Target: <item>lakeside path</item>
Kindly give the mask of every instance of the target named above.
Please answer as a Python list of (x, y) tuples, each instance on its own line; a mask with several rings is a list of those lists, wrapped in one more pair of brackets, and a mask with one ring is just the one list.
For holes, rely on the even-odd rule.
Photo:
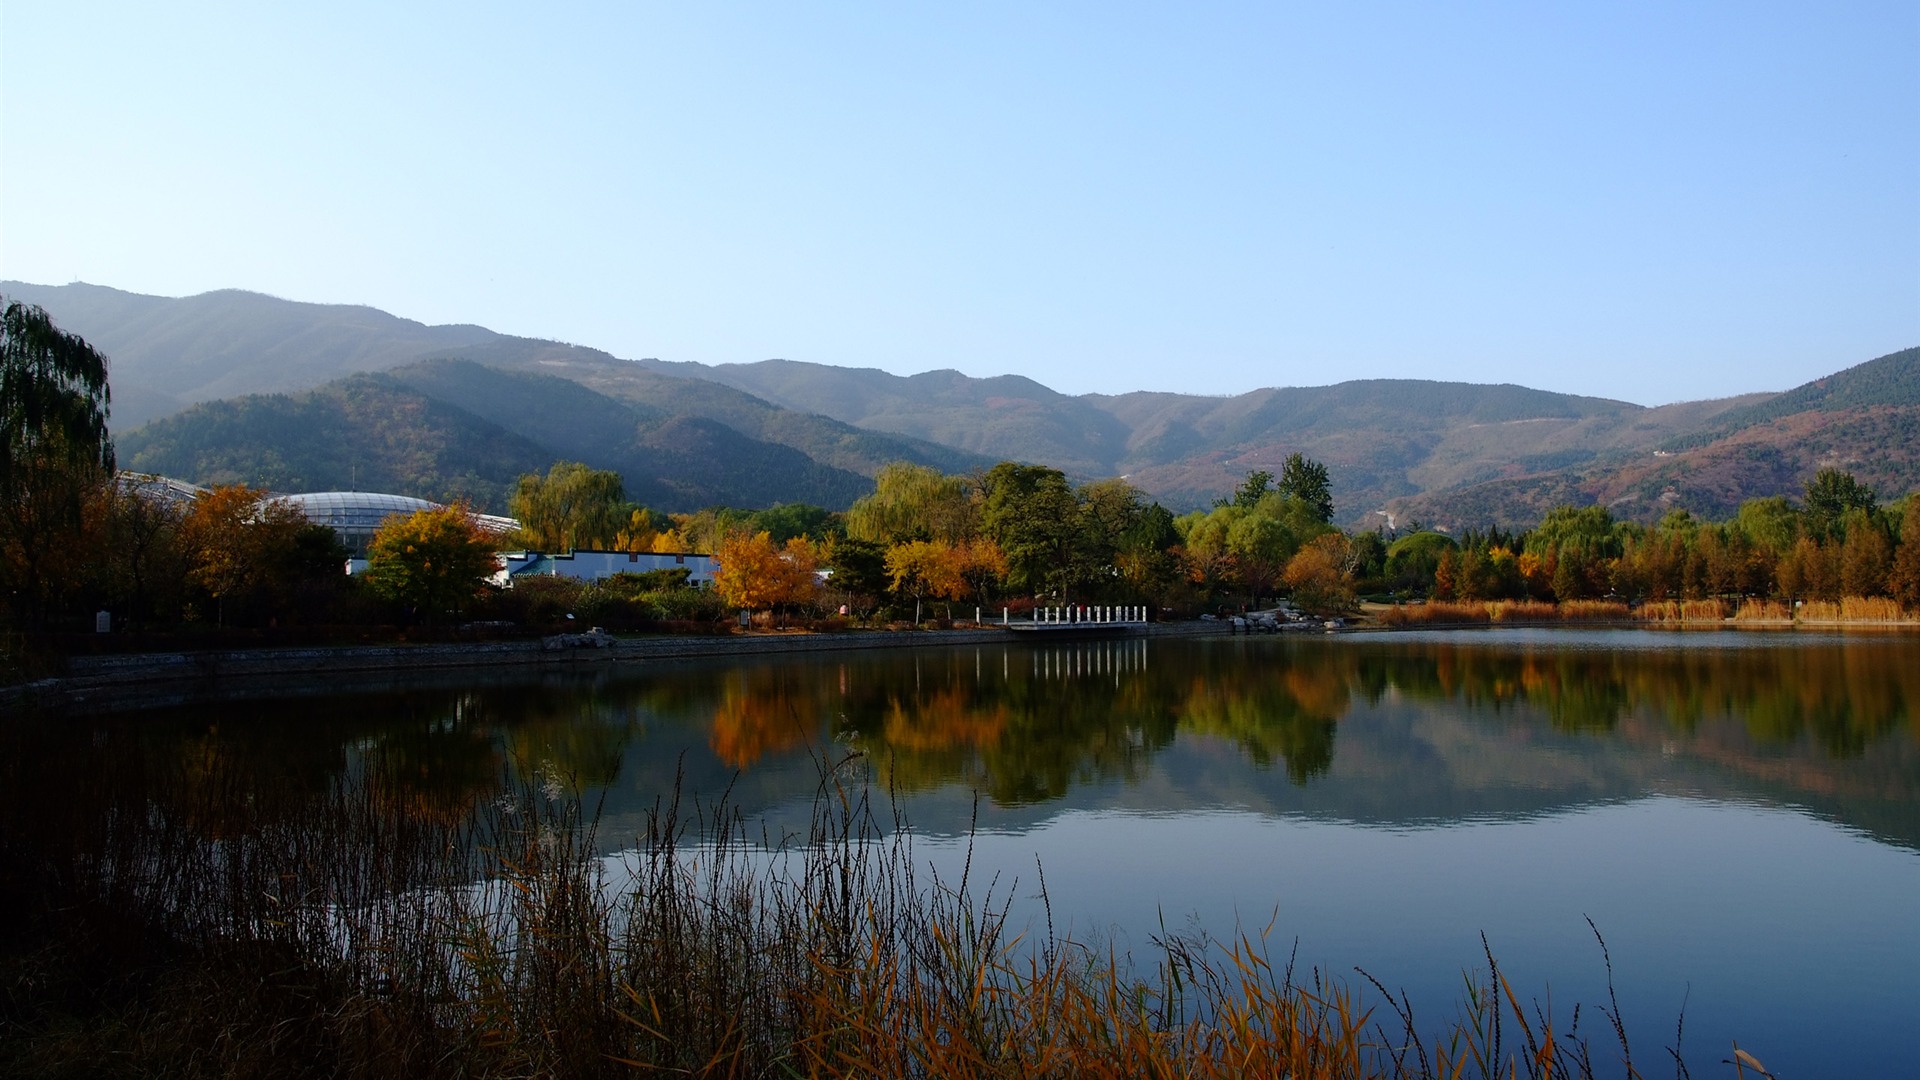
[[(421, 685), (481, 683), (508, 672), (521, 679), (529, 669), (573, 672), (612, 665), (754, 657), (800, 653), (931, 647), (1008, 642), (1014, 637), (998, 626), (940, 631), (873, 631), (611, 638), (606, 644), (555, 646), (544, 640), (433, 644), (179, 651), (71, 657), (67, 675), (0, 689), (0, 710), (11, 712), (29, 708), (84, 712), (147, 708), (233, 698), (318, 695), (350, 690), (377, 690)], [(1137, 629), (1138, 636), (1227, 635), (1231, 624), (1215, 622), (1150, 623)]]

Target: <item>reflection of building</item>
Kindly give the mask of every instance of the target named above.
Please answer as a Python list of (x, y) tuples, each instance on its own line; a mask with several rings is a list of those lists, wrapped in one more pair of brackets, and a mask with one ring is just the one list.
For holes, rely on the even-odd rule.
[(641, 573), (656, 570), (687, 569), (689, 585), (704, 587), (712, 585), (717, 563), (710, 554), (637, 552), (575, 551), (563, 555), (525, 551), (501, 553), (505, 567), (494, 579), (497, 584), (510, 586), (512, 581), (529, 576), (556, 576), (588, 581), (596, 581), (621, 573)]

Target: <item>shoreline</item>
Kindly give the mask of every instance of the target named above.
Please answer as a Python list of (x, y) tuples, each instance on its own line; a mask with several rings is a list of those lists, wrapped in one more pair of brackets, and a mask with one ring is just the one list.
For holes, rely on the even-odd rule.
[[(1031, 641), (994, 624), (967, 629), (606, 638), (600, 643), (557, 644), (555, 639), (479, 642), (185, 650), (70, 657), (67, 675), (0, 687), (0, 709), (89, 713), (165, 707), (205, 701), (284, 696), (317, 696), (344, 690), (375, 691), (441, 683), (468, 686), (508, 672), (523, 677), (527, 671), (576, 671), (622, 664), (672, 663), (703, 660)], [(1914, 632), (1913, 622), (1608, 620), (1584, 621), (1441, 622), (1392, 626), (1369, 622), (1316, 633), (1376, 635), (1422, 631), (1452, 632), (1509, 628), (1643, 629), (1679, 632), (1784, 631)], [(1195, 621), (1132, 625), (1125, 637), (1267, 637), (1235, 630), (1228, 621)]]
[[(480, 642), (233, 649), (74, 656), (65, 675), (0, 688), (0, 708), (83, 712), (166, 706), (222, 698), (335, 692), (348, 684), (353, 690), (418, 684), (422, 677), (471, 676), (505, 671), (576, 670), (622, 664), (995, 643), (1021, 640), (999, 626), (966, 629), (607, 638), (604, 644), (555, 644), (553, 639)], [(1136, 625), (1127, 637), (1229, 635), (1230, 625), (1179, 622)]]

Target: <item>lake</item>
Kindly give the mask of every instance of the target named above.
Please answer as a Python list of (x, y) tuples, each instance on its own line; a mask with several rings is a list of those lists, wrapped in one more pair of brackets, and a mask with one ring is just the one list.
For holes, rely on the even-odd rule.
[(1663, 1075), (1677, 1034), (1694, 1075), (1715, 1075), (1735, 1039), (1784, 1077), (1913, 1074), (1920, 1066), (1911, 1022), (1920, 1004), (1920, 644), (1914, 635), (1518, 629), (1325, 636), (1162, 638), (878, 651), (739, 661), (604, 666), (576, 675), (512, 673), (356, 695), (320, 687), (292, 696), (65, 721), (22, 748), (77, 776), (127, 758), (245, 777), (264, 800), (317, 794), (377, 756), (410, 778), (409, 812), (458, 815), (515, 773), (568, 787), (599, 809), (599, 843), (610, 854), (632, 845), (663, 797), (726, 798), (771, 838), (803, 832), (825, 763), (866, 779), (911, 824), (915, 857), (953, 881), (963, 869), (1013, 902), (1016, 918), (1141, 955), (1161, 933), (1263, 934), (1274, 953), (1356, 983), (1363, 968), (1436, 1023), (1456, 1011), (1466, 970), (1484, 966), (1482, 935), (1516, 990), (1568, 1015), (1576, 1001), (1600, 1059), (1618, 1052), (1596, 1007), (1608, 1004), (1602, 935), (1637, 1065)]

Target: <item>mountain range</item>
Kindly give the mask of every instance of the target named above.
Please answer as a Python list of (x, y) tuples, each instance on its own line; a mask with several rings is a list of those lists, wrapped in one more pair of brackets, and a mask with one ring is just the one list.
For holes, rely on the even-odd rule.
[(1205, 506), (1255, 469), (1274, 471), (1296, 450), (1328, 465), (1342, 523), (1526, 526), (1555, 503), (1606, 503), (1620, 516), (1651, 521), (1675, 506), (1719, 518), (1750, 496), (1797, 493), (1819, 467), (1845, 467), (1888, 499), (1920, 486), (1920, 348), (1894, 353), (1791, 390), (1655, 407), (1502, 385), (1413, 380), (1358, 380), (1320, 387), (1260, 389), (1229, 397), (1158, 393), (1064, 395), (1020, 374), (978, 378), (947, 369), (910, 376), (781, 360), (717, 365), (622, 359), (579, 345), (503, 335), (475, 325), (429, 326), (368, 307), (301, 303), (230, 289), (175, 300), (83, 284), (53, 286), (0, 281), (0, 295), (37, 304), (111, 358), (114, 432), (123, 466), (208, 483), (241, 481), (285, 491), (357, 487), (442, 498), (463, 495), (496, 510), (516, 477), (566, 458), (620, 471), (633, 499), (667, 510), (803, 502), (843, 508), (867, 489), (880, 465), (901, 459), (961, 473), (1007, 458), (1056, 466), (1079, 480), (1120, 475), (1176, 511)]

